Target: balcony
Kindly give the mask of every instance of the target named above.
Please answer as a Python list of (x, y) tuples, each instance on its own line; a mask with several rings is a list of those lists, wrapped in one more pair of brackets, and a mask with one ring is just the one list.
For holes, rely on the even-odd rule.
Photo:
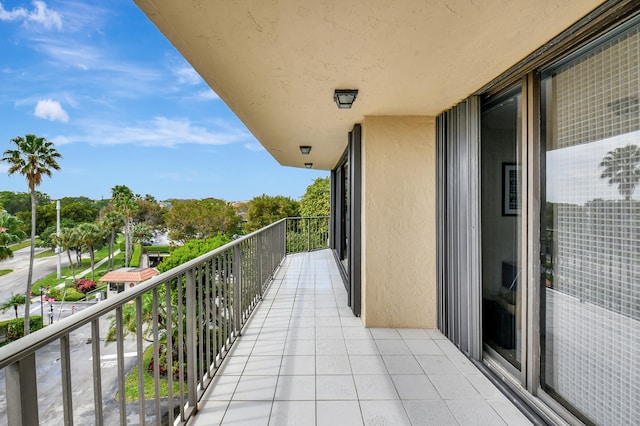
[[(327, 218), (285, 219), (152, 279), (132, 289), (0, 349), (1, 378), (6, 381), (6, 393), (0, 397), (1, 424), (74, 424), (123, 424), (258, 425), (463, 424), (520, 425), (531, 424), (452, 343), (436, 330), (410, 329), (366, 329), (346, 305), (347, 295), (332, 253), (326, 249)], [(146, 392), (145, 398), (125, 398), (126, 376), (132, 377), (138, 393)], [(115, 344), (104, 341), (109, 322), (115, 321)], [(153, 360), (150, 377), (145, 376), (145, 350)], [(124, 331), (127, 323), (142, 331), (126, 338)], [(162, 365), (174, 365), (173, 374), (163, 371)], [(162, 352), (164, 346), (175, 350)]]

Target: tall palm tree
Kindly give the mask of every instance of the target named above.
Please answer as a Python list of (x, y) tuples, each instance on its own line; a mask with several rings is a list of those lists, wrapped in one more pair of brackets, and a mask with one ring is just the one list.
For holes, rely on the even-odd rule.
[(109, 272), (114, 269), (114, 259), (113, 255), (114, 251), (114, 245), (115, 239), (119, 229), (123, 227), (125, 223), (124, 217), (118, 212), (114, 211), (110, 211), (103, 216), (101, 220), (101, 224), (106, 231), (110, 233), (109, 249), (108, 268)]
[(112, 202), (116, 211), (120, 212), (125, 219), (125, 267), (128, 267), (131, 254), (132, 243), (131, 238), (131, 228), (133, 223), (133, 219), (139, 208), (133, 193), (126, 185), (116, 185), (112, 190)]
[(62, 228), (60, 234), (53, 234), (51, 238), (53, 243), (57, 247), (59, 247), (67, 253), (71, 270), (73, 282), (75, 282), (75, 265), (72, 259), (71, 254), (71, 250), (81, 250), (80, 245), (78, 241), (78, 234), (75, 228)]
[[(15, 149), (9, 149), (5, 151), (0, 161), (7, 163), (9, 167), (8, 172), (9, 176), (17, 173), (24, 176), (27, 181), (31, 198), (31, 243), (29, 267), (25, 293), (26, 300), (30, 299), (35, 251), (36, 223), (36, 189), (41, 183), (44, 176), (51, 176), (53, 170), (61, 170), (57, 160), (62, 157), (51, 142), (42, 137), (38, 137), (33, 134), (28, 134), (24, 137), (19, 136), (9, 141), (15, 145)], [(24, 335), (30, 334), (29, 310), (25, 309)]]
[(22, 222), (14, 216), (7, 213), (2, 213), (0, 216), (0, 261), (12, 257), (13, 253), (9, 246), (10, 245), (21, 241), (26, 237), (26, 233), (20, 229)]
[(95, 267), (95, 250), (103, 246), (105, 238), (105, 231), (95, 223), (83, 223), (77, 226), (78, 237), (82, 247), (88, 251), (91, 263), (91, 279), (95, 281), (94, 271)]
[(608, 179), (608, 184), (618, 184), (618, 191), (626, 200), (630, 200), (640, 180), (640, 147), (631, 144), (623, 147), (619, 147), (607, 153), (607, 154), (599, 165), (605, 169), (600, 176), (603, 179)]

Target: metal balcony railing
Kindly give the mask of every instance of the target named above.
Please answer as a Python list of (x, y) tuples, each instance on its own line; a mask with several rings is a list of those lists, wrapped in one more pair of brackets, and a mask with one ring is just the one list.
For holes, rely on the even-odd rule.
[[(275, 272), (287, 254), (328, 247), (329, 225), (328, 217), (284, 219), (177, 267), (47, 327), (0, 348), (0, 380), (4, 379), (6, 386), (5, 399), (0, 394), (0, 424), (33, 425), (44, 423), (85, 424), (184, 424), (197, 412), (198, 402), (268, 286)], [(106, 344), (107, 328), (113, 335), (115, 343)]]

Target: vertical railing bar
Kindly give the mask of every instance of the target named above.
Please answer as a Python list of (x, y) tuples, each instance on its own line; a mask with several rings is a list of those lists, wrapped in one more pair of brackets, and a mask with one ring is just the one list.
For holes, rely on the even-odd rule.
[(184, 363), (184, 327), (183, 290), (183, 286), (184, 274), (182, 274), (176, 278), (177, 294), (177, 301), (178, 313), (177, 317), (179, 322), (178, 327), (178, 360), (179, 364), (178, 369), (179, 375), (180, 397), (180, 414), (182, 422), (186, 422), (185, 408), (185, 404)]
[(120, 424), (126, 424), (126, 406), (125, 383), (124, 354), (124, 342), (123, 319), (123, 313), (122, 306), (116, 307), (116, 339), (117, 345), (116, 349), (117, 353), (117, 363), (118, 381), (117, 385), (118, 389), (118, 396)]
[(233, 256), (233, 262), (232, 266), (233, 270), (233, 293), (234, 323), (234, 331), (236, 337), (240, 335), (241, 325), (241, 288), (240, 290), (241, 282), (241, 246), (238, 244), (233, 247), (234, 251)]
[(172, 294), (171, 283), (169, 280), (165, 285), (165, 309), (166, 319), (165, 330), (167, 342), (167, 371), (168, 393), (168, 424), (171, 425), (174, 423), (174, 398), (173, 383), (174, 379), (173, 368), (173, 337), (172, 333), (173, 329), (172, 308)]
[(201, 263), (197, 269), (198, 274), (195, 281), (196, 299), (197, 312), (196, 313), (195, 331), (197, 332), (198, 340), (198, 347), (196, 363), (199, 371), (199, 377), (198, 381), (200, 382), (204, 379), (205, 357), (204, 336), (203, 334), (205, 325), (203, 322), (204, 315), (203, 314), (203, 300), (204, 296), (203, 281), (203, 266)]
[(193, 269), (186, 270), (186, 347), (187, 365), (188, 405), (190, 410), (188, 417), (192, 415), (191, 410), (197, 410), (197, 396), (196, 355), (196, 342), (195, 329), (197, 320), (196, 317), (196, 283)]
[(93, 375), (94, 410), (94, 418), (96, 426), (103, 426), (103, 410), (102, 393), (101, 370), (100, 347), (99, 318), (97, 318), (91, 321), (91, 339), (92, 353)]
[(143, 346), (143, 339), (142, 302), (142, 295), (135, 300), (136, 310), (136, 344), (137, 350), (138, 382), (138, 398), (139, 420), (141, 425), (145, 425), (145, 420), (144, 373)]
[(64, 418), (64, 422), (65, 426), (73, 426), (73, 413), (71, 373), (70, 348), (70, 344), (69, 333), (60, 338), (61, 369), (62, 399)]
[(5, 367), (6, 404), (7, 420), (10, 425), (22, 425), (39, 424), (39, 419), (37, 389), (36, 366), (36, 357), (35, 353), (30, 353), (19, 360)]
[(160, 352), (159, 327), (158, 321), (159, 315), (158, 305), (159, 300), (157, 287), (154, 287), (152, 293), (152, 314), (153, 318), (152, 323), (152, 327), (154, 350), (153, 356), (154, 368), (153, 367), (154, 380), (155, 410), (156, 424), (160, 424), (161, 415), (160, 398)]
[(307, 251), (310, 251), (311, 249), (311, 219), (309, 218), (307, 218)]
[(211, 370), (212, 362), (211, 355), (212, 351), (211, 332), (211, 323), (212, 319), (211, 312), (211, 304), (214, 299), (212, 296), (213, 292), (211, 290), (211, 284), (215, 262), (215, 257), (206, 262), (205, 285), (205, 322), (204, 327), (206, 334), (205, 338), (206, 338), (205, 352), (206, 358), (206, 374), (209, 379), (211, 376)]
[(225, 354), (229, 349), (230, 323), (231, 312), (230, 311), (230, 304), (229, 281), (230, 277), (229, 270), (229, 250), (226, 250), (223, 255), (224, 268), (224, 272), (222, 284), (223, 288), (223, 298), (222, 302), (223, 310), (223, 331)]

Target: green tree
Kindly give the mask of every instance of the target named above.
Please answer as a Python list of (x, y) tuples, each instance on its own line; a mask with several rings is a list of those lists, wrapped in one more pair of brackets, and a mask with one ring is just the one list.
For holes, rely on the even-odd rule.
[(264, 227), (283, 218), (290, 217), (295, 217), (299, 215), (299, 203), (291, 198), (283, 196), (269, 196), (264, 194), (256, 197), (249, 201), (246, 216), (246, 221), (244, 225), (245, 232), (249, 233)]
[(325, 216), (330, 216), (330, 181), (329, 177), (315, 179), (312, 184), (308, 186), (300, 202), (300, 212), (303, 217)]
[[(1, 161), (9, 164), (8, 176), (18, 173), (26, 178), (31, 196), (31, 242), (30, 259), (27, 279), (25, 297), (29, 299), (32, 284), (33, 266), (35, 251), (36, 223), (36, 189), (41, 183), (44, 176), (51, 176), (53, 170), (60, 170), (57, 160), (62, 157), (54, 146), (53, 142), (48, 141), (44, 138), (29, 133), (24, 138), (19, 136), (10, 140), (17, 148), (5, 150)], [(25, 336), (30, 332), (29, 309), (26, 309), (24, 326)]]
[(610, 185), (617, 184), (619, 193), (623, 196), (625, 200), (630, 200), (640, 180), (640, 148), (636, 145), (628, 145), (623, 147), (619, 147), (607, 153), (599, 166), (605, 168), (600, 177), (607, 180)]
[(21, 241), (26, 237), (26, 233), (21, 228), (22, 223), (14, 216), (7, 213), (2, 213), (0, 216), (0, 261), (12, 257), (13, 253), (9, 246)]
[(69, 265), (71, 268), (72, 278), (75, 283), (75, 265), (72, 259), (71, 255), (71, 251), (74, 250), (80, 251), (80, 245), (79, 241), (78, 234), (75, 228), (61, 228), (60, 234), (54, 234), (51, 238), (53, 243), (55, 247), (59, 247), (67, 253), (69, 261)]
[(149, 241), (153, 236), (153, 228), (145, 223), (138, 223), (132, 227), (132, 237), (134, 242), (138, 244), (142, 244), (146, 241)]
[[(8, 213), (15, 215), (19, 212), (26, 212), (31, 213), (31, 197), (29, 193), (25, 192), (0, 191), (0, 203)], [(36, 203), (38, 206), (50, 204), (51, 200), (49, 196), (38, 191), (36, 191)]]
[(155, 229), (163, 228), (164, 224), (164, 210), (155, 200), (152, 196), (147, 194), (144, 198), (137, 199), (136, 201), (138, 205), (138, 211), (134, 219), (136, 223), (145, 223)]
[(125, 266), (128, 267), (132, 249), (132, 243), (130, 230), (133, 224), (133, 219), (138, 210), (138, 205), (131, 189), (124, 185), (117, 185), (112, 188), (112, 203), (115, 210), (122, 214), (125, 219), (124, 233), (125, 235)]
[(78, 241), (83, 249), (84, 249), (89, 253), (91, 265), (91, 279), (95, 280), (94, 272), (95, 266), (95, 250), (96, 250), (104, 246), (105, 240), (105, 230), (95, 223), (84, 223), (77, 226), (76, 230), (77, 230)]
[(101, 226), (110, 234), (109, 243), (108, 268), (109, 271), (113, 270), (114, 266), (113, 264), (114, 262), (114, 245), (116, 237), (118, 232), (125, 224), (125, 220), (123, 216), (119, 213), (115, 211), (108, 211), (103, 216), (100, 221)]
[(215, 236), (221, 234), (230, 237), (239, 231), (240, 219), (232, 205), (221, 199), (209, 198), (199, 200), (181, 200), (174, 202), (165, 219), (170, 238), (177, 241), (186, 241), (192, 239), (203, 239)]
[(20, 293), (16, 294), (12, 293), (10, 298), (3, 301), (0, 305), (0, 310), (4, 313), (7, 309), (13, 308), (15, 312), (15, 317), (18, 318), (18, 307), (25, 304), (27, 299), (26, 299), (24, 294)]

